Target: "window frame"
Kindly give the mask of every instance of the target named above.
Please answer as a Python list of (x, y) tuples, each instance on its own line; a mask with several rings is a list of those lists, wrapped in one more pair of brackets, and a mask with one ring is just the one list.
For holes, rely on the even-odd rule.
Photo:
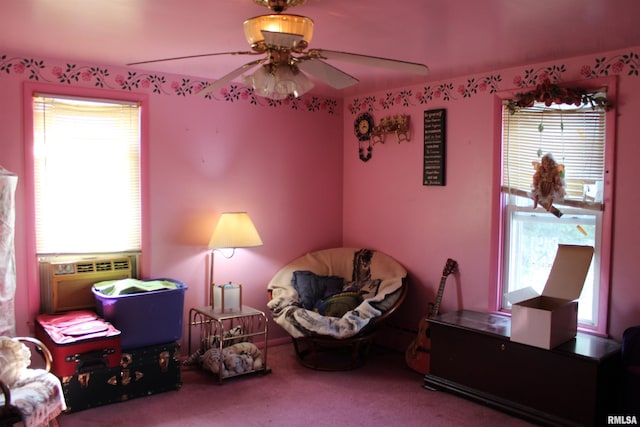
[[(137, 102), (117, 100), (53, 95), (39, 91), (32, 96), (32, 104), (34, 119), (34, 150), (29, 158), (34, 160), (36, 207), (36, 247), (39, 256), (54, 254), (85, 254), (130, 252), (137, 253), (141, 250), (140, 161), (140, 121), (141, 105)], [(107, 214), (96, 207), (111, 202), (123, 208)], [(60, 198), (61, 193), (73, 188), (73, 196)], [(91, 238), (87, 239), (87, 230), (91, 230)]]
[[(572, 224), (576, 225), (580, 224), (586, 226), (591, 225), (599, 231), (595, 236), (595, 251), (591, 268), (595, 274), (600, 272), (600, 254), (602, 245), (600, 237), (602, 236), (602, 224), (603, 212), (598, 210), (583, 209), (577, 208), (562, 208), (564, 215), (559, 219), (532, 207), (524, 207), (505, 203), (505, 218), (512, 218), (517, 215), (523, 219), (515, 220), (506, 220), (504, 226), (505, 232), (505, 236), (511, 236), (518, 233), (514, 231), (512, 226), (523, 225), (527, 223), (542, 224), (552, 224), (559, 221), (566, 225)], [(518, 242), (505, 238), (505, 249), (503, 265), (503, 272), (511, 272), (511, 261), (514, 257), (514, 253), (509, 250), (510, 245), (518, 246)], [(595, 321), (596, 326), (600, 320), (599, 317), (599, 294), (594, 294), (593, 297), (597, 302), (597, 308), (594, 310), (592, 305), (591, 316)], [(591, 216), (593, 223), (589, 224), (585, 220), (576, 221), (575, 215)], [(504, 276), (502, 284), (502, 289), (508, 287), (509, 279)], [(503, 291), (502, 310), (510, 310), (504, 306), (508, 305), (504, 299), (504, 293)], [(593, 326), (582, 322), (582, 328), (593, 328)], [(539, 287), (545, 283), (537, 283)], [(582, 305), (578, 307), (582, 310)]]
[[(601, 249), (599, 279), (597, 318), (597, 324), (593, 326), (581, 324), (577, 325), (580, 331), (606, 336), (608, 329), (608, 321), (611, 268), (611, 260), (613, 232), (615, 167), (616, 125), (616, 107), (605, 113), (606, 126), (605, 135), (605, 152), (602, 219)], [(495, 130), (495, 142), (494, 159), (496, 167), (494, 178), (493, 217), (492, 224), (494, 240), (492, 244), (495, 269), (495, 276), (491, 278), (493, 290), (490, 296), (490, 309), (495, 312), (510, 315), (511, 310), (502, 308), (504, 263), (504, 252), (507, 248), (504, 224), (508, 211), (501, 187), (502, 179), (502, 124), (503, 104), (505, 100), (513, 99), (516, 93), (521, 93), (533, 88), (522, 88), (513, 90), (496, 93), (494, 98)], [(597, 91), (606, 88), (607, 97), (615, 107), (617, 90), (617, 80), (614, 76), (567, 83), (567, 86), (579, 86), (589, 90)]]
[[(149, 98), (147, 94), (104, 89), (63, 86), (47, 83), (25, 82), (23, 89), (24, 145), (25, 167), (24, 180), (25, 200), (25, 211), (31, 213), (25, 216), (26, 234), (27, 276), (28, 283), (38, 283), (38, 270), (36, 242), (35, 194), (34, 171), (34, 160), (33, 156), (34, 144), (33, 128), (34, 124), (33, 107), (33, 95), (39, 93), (45, 93), (52, 96), (85, 98), (89, 100), (93, 99), (106, 101), (136, 102), (140, 104), (140, 161), (141, 245), (141, 252), (149, 255), (150, 239), (148, 215), (149, 201), (149, 141), (149, 114), (148, 110)], [(143, 256), (138, 267), (141, 275), (148, 270), (148, 256)], [(39, 301), (32, 301), (31, 308), (36, 310), (39, 305)]]

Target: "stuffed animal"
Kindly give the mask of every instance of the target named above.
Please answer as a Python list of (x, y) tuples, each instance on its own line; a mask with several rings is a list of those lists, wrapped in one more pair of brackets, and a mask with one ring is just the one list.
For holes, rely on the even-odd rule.
[[(263, 367), (262, 355), (259, 349), (253, 343), (247, 342), (241, 342), (222, 349), (222, 369), (221, 376), (225, 377), (259, 369)], [(214, 373), (218, 374), (220, 369), (220, 352), (219, 348), (212, 348), (204, 352), (200, 358), (199, 362), (202, 367)]]
[(223, 363), (222, 372), (223, 377), (240, 374), (252, 370), (253, 365), (252, 361), (249, 357), (245, 357), (241, 354), (230, 352), (225, 352), (224, 357)]
[(250, 360), (251, 360), (251, 369), (255, 370), (263, 368), (262, 354), (255, 344), (248, 342), (242, 342), (229, 347), (230, 351), (232, 349), (237, 354), (244, 356)]
[[(202, 339), (198, 350), (190, 355), (187, 359), (183, 361), (183, 366), (188, 366), (193, 365), (199, 362), (202, 355), (208, 350), (214, 348), (219, 348), (220, 343), (218, 335), (212, 335)], [(243, 330), (240, 326), (236, 326), (225, 333), (223, 344), (224, 347), (232, 345), (242, 341)]]

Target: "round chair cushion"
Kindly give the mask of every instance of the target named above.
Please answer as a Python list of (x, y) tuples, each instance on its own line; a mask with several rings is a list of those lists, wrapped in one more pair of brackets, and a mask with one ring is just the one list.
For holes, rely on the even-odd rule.
[[(275, 322), (281, 326), (294, 338), (308, 336), (326, 336), (340, 339), (352, 337), (356, 335), (373, 320), (394, 309), (401, 302), (406, 281), (407, 271), (398, 261), (380, 251), (354, 248), (333, 248), (308, 253), (292, 261), (277, 272), (268, 285), (272, 298), (268, 303)], [(296, 272), (308, 272), (300, 277), (307, 277), (309, 272), (318, 277), (310, 281), (314, 286), (312, 293), (314, 298), (321, 294), (330, 286), (334, 286), (333, 278), (338, 277), (344, 280), (343, 288), (338, 292), (355, 292), (362, 299), (354, 308), (352, 297), (345, 298), (339, 297), (336, 306), (340, 304), (340, 310), (331, 310), (331, 315), (320, 314), (320, 306), (326, 310), (326, 301), (332, 295), (323, 295), (322, 300), (314, 303), (315, 309), (309, 306), (309, 300), (299, 293), (300, 283), (293, 284)], [(319, 287), (322, 283), (326, 283), (325, 288)], [(349, 304), (345, 304), (346, 299), (350, 299)]]

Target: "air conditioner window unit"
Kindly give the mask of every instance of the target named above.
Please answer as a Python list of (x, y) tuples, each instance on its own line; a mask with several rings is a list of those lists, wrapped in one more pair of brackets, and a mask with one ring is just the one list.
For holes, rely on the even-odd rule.
[(91, 290), (93, 284), (103, 281), (137, 277), (137, 254), (94, 257), (43, 257), (39, 258), (39, 265), (41, 312), (46, 313), (55, 313), (73, 310), (86, 309), (95, 309), (96, 305), (94, 296)]

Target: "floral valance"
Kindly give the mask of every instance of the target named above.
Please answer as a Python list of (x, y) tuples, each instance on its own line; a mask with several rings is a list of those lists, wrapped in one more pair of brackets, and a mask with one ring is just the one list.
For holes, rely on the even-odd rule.
[(563, 87), (550, 81), (549, 79), (545, 79), (542, 83), (538, 84), (535, 89), (528, 92), (520, 93), (516, 93), (515, 98), (507, 101), (507, 107), (511, 114), (521, 108), (532, 107), (535, 102), (541, 102), (548, 106), (555, 104), (566, 104), (578, 106), (585, 105), (590, 105), (594, 108), (602, 108), (608, 111), (613, 108), (612, 103), (607, 99), (606, 95), (599, 93), (595, 93), (586, 89), (578, 87)]

